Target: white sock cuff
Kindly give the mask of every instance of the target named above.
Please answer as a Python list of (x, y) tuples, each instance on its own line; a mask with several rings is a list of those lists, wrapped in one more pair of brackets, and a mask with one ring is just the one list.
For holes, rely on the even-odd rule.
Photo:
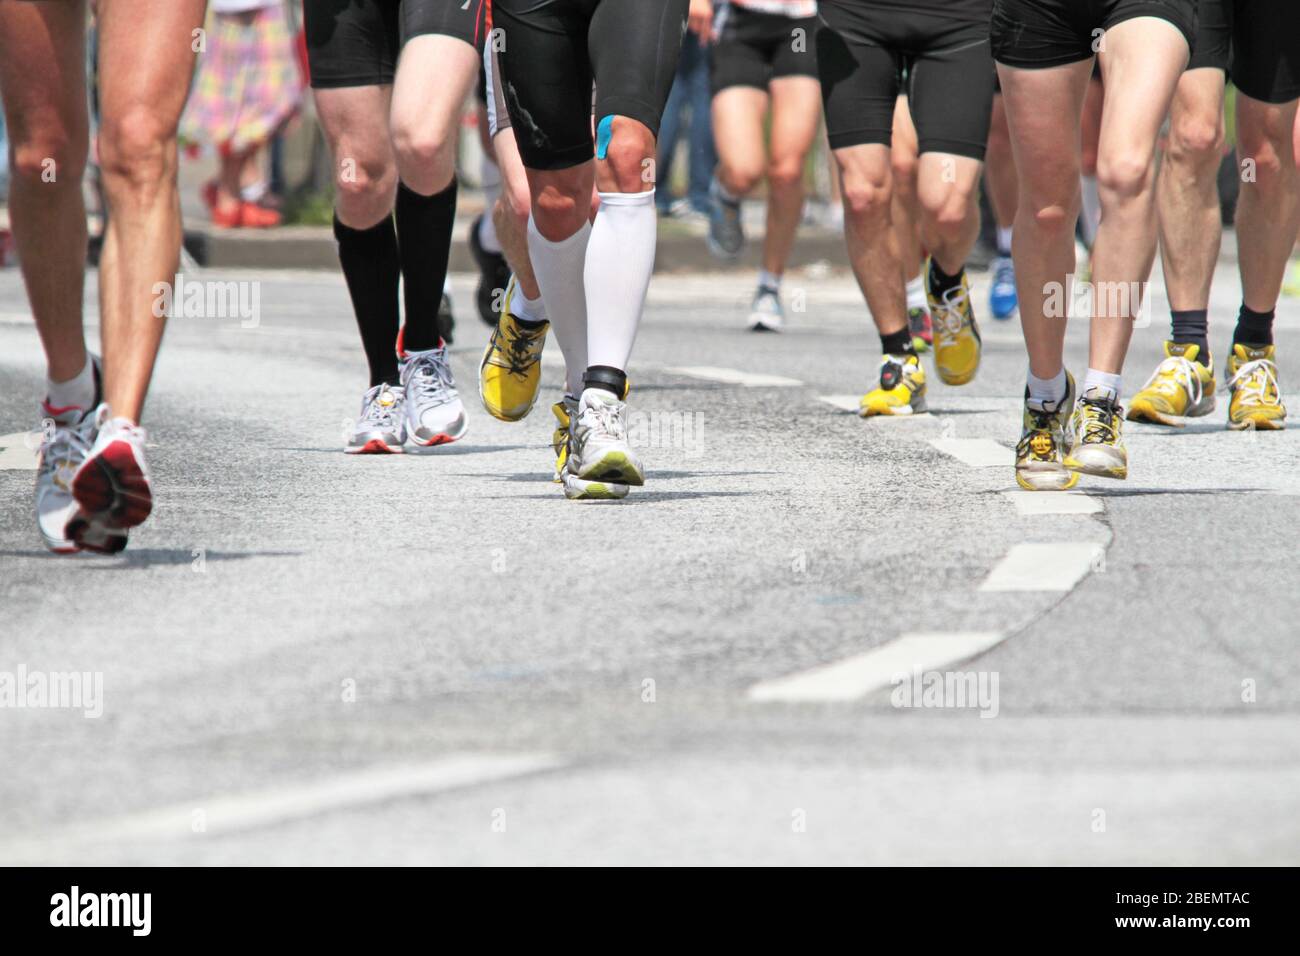
[(1122, 392), (1122, 374), (1110, 373), (1088, 368), (1083, 389), (1083, 395), (1095, 387), (1117, 400)]
[(598, 193), (602, 206), (653, 206), (656, 189), (652, 188), (646, 192), (634, 193), (611, 193), (600, 191)]
[(1066, 372), (1063, 366), (1054, 377), (1045, 379), (1037, 377), (1030, 369), (1027, 374), (1027, 383), (1029, 394), (1029, 400), (1037, 404), (1054, 403), (1058, 401), (1065, 395), (1067, 386)]

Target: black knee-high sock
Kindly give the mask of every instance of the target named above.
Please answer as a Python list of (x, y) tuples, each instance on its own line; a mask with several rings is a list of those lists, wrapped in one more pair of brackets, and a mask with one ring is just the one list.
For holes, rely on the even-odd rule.
[(422, 351), (438, 347), (441, 337), (437, 317), (446, 278), (457, 200), (457, 181), (453, 178), (451, 184), (440, 193), (426, 197), (411, 190), (404, 184), (399, 185), (396, 204), (396, 223), (403, 283), (405, 310), (404, 348), (409, 351)]
[(370, 229), (358, 230), (345, 225), (335, 215), (333, 225), (340, 261), (353, 305), (369, 367), (371, 387), (382, 382), (394, 384), (399, 380), (395, 347), (400, 317), (398, 295), (400, 268), (397, 240), (392, 217), (387, 216)]

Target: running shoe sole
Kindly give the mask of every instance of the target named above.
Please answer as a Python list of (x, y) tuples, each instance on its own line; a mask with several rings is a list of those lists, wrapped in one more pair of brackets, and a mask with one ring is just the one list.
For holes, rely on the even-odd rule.
[(152, 509), (151, 489), (130, 445), (123, 441), (113, 441), (98, 454), (85, 462), (73, 479), (72, 492), (86, 520), (112, 528), (124, 529), (140, 525), (147, 519)]
[(621, 500), (629, 495), (630, 485), (622, 483), (584, 480), (571, 475), (563, 475), (561, 480), (566, 498), (570, 500)]
[(1134, 400), (1127, 415), (1128, 420), (1132, 421), (1178, 428), (1185, 427), (1189, 419), (1203, 417), (1213, 412), (1216, 406), (1216, 401), (1212, 396), (1209, 403), (1196, 408), (1190, 409), (1186, 415), (1180, 416), (1168, 414), (1144, 403)]
[(1016, 483), (1022, 488), (1029, 491), (1061, 491), (1068, 490), (1076, 485), (1079, 479), (1079, 474), (1062, 467), (1061, 468), (1041, 469), (1016, 468)]
[[(127, 536), (119, 530), (110, 528), (88, 517), (84, 513), (80, 513), (70, 520), (65, 533), (76, 543), (73, 551), (85, 551), (102, 554), (115, 554), (124, 550), (127, 544)], [(70, 553), (65, 551), (58, 553)]]
[(344, 448), (345, 453), (353, 455), (362, 454), (403, 454), (403, 447), (399, 445), (390, 445), (379, 439), (371, 439), (362, 446), (348, 446)]
[(1126, 455), (1099, 449), (1084, 449), (1066, 456), (1063, 463), (1066, 468), (1077, 473), (1122, 480), (1127, 478), (1127, 464)]
[(634, 486), (644, 485), (644, 477), (622, 451), (611, 450), (600, 459), (584, 468), (577, 477), (584, 481), (624, 484)]
[(1240, 422), (1229, 421), (1227, 425), (1228, 429), (1236, 431), (1259, 430), (1285, 430), (1287, 420), (1283, 417), (1272, 419), (1250, 419)]

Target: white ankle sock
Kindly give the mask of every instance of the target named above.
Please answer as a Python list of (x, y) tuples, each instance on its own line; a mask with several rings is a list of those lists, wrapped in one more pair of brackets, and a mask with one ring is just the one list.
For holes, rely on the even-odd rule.
[(541, 294), (535, 299), (528, 298), (516, 279), (515, 293), (511, 303), (511, 310), (515, 317), (526, 322), (542, 322), (548, 319), (547, 311)]
[(492, 213), (492, 205), (487, 210), (479, 221), (478, 238), (484, 250), (491, 253), (501, 253), (502, 248), (497, 235)]
[(530, 216), (527, 239), (530, 257), (543, 298), (554, 312), (552, 326), (566, 362), (566, 383), (569, 394), (581, 394), (583, 376), (587, 367), (587, 302), (584, 281), (584, 268), (592, 227), (587, 221), (573, 236), (559, 242), (550, 242), (538, 232), (535, 222)]
[(601, 204), (587, 249), (584, 275), (588, 315), (592, 318), (587, 327), (587, 361), (590, 366), (605, 366), (625, 370), (633, 346), (654, 264), (657, 238), (657, 220), (654, 204), (655, 190), (640, 193), (599, 193)]
[(766, 270), (760, 270), (758, 276), (758, 287), (762, 289), (769, 289), (780, 292), (782, 280), (782, 275), (772, 273)]
[(1032, 371), (1028, 371), (1027, 380), (1029, 395), (1029, 401), (1039, 405), (1051, 404), (1061, 401), (1066, 394), (1067, 384), (1066, 372), (1063, 367), (1054, 377), (1045, 379), (1035, 376)]
[(47, 379), (47, 402), (52, 409), (60, 409), (72, 407), (89, 410), (95, 399), (95, 388), (92, 361), (88, 355), (83, 369), (71, 379), (63, 382), (56, 382)]
[(917, 308), (923, 309), (928, 307), (927, 297), (924, 282), (924, 275), (921, 273), (906, 283), (907, 308), (911, 310)]
[(1122, 375), (1103, 372), (1088, 367), (1082, 393), (1087, 394), (1094, 389), (1099, 389), (1099, 393), (1118, 401), (1121, 391)]
[(1010, 226), (1006, 227), (997, 227), (997, 249), (999, 256), (1006, 257), (1011, 257), (1013, 233), (1013, 227)]

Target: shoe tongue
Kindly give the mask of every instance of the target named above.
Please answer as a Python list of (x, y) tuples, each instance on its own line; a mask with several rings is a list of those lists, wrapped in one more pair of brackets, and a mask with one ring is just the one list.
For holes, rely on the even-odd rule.
[(1118, 400), (1108, 390), (1097, 386), (1085, 390), (1083, 397), (1091, 402), (1098, 403), (1114, 404)]
[(1183, 357), (1191, 361), (1195, 361), (1200, 352), (1200, 346), (1196, 343), (1180, 343), (1168, 341), (1165, 344), (1166, 357)]

